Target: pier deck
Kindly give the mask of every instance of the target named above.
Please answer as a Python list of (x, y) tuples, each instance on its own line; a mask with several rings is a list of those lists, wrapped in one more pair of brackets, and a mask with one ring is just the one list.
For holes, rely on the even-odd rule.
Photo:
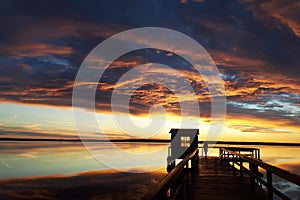
[(232, 170), (229, 165), (222, 160), (218, 157), (208, 157), (206, 158), (200, 158), (197, 169), (191, 174), (189, 174), (185, 190), (185, 198), (191, 200), (195, 199), (208, 200), (233, 200), (264, 199), (268, 199), (267, 194), (264, 190), (257, 186), (251, 187), (250, 177), (247, 176), (241, 177), (239, 171)]
[(198, 148), (191, 152), (167, 174), (168, 175), (153, 188), (149, 192), (144, 199), (147, 200), (164, 200), (168, 199), (175, 200), (192, 200), (196, 199), (207, 200), (213, 199), (214, 200), (257, 200), (264, 199), (273, 200), (275, 196), (281, 199), (290, 200), (291, 198), (287, 196), (279, 190), (273, 186), (273, 174), (293, 184), (300, 186), (300, 176), (271, 165), (262, 161), (259, 156), (260, 156), (259, 150), (254, 148), (238, 148), (226, 147), (228, 148), (219, 147), (219, 157), (199, 157), (199, 153)]

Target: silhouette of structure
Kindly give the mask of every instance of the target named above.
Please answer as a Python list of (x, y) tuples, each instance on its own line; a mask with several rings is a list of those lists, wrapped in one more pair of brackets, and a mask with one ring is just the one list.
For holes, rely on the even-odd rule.
[[(182, 159), (186, 157), (189, 154), (197, 149), (198, 149), (198, 140), (199, 130), (197, 129), (171, 129), (169, 133), (171, 134), (171, 144), (169, 148), (167, 160), (167, 171), (170, 172), (172, 171), (176, 164), (176, 159)], [(196, 158), (197, 159), (198, 159), (198, 155), (191, 159), (191, 162), (194, 162)]]

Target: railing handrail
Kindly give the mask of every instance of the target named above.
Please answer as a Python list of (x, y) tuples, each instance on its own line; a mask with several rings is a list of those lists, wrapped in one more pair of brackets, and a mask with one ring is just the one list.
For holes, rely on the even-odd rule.
[(280, 177), (297, 185), (300, 186), (300, 176), (296, 174), (292, 173), (277, 167), (264, 162), (260, 160), (255, 159), (251, 157), (246, 156), (242, 154), (235, 152), (225, 148), (219, 148), (223, 151), (225, 151), (233, 155), (235, 155), (248, 162), (258, 166)]
[(257, 150), (261, 150), (259, 148), (249, 147), (218, 147), (220, 148), (224, 148), (229, 150), (232, 149), (243, 151)]
[(162, 193), (167, 191), (175, 181), (180, 174), (184, 168), (188, 163), (188, 161), (194, 157), (197, 152), (198, 154), (199, 147), (192, 152), (187, 155), (176, 167), (161, 180), (160, 183), (153, 188), (144, 198), (146, 200), (155, 199), (159, 199)]

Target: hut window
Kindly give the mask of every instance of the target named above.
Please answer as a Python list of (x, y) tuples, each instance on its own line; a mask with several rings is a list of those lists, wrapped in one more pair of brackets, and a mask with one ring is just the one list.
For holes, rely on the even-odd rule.
[(181, 136), (181, 147), (189, 147), (190, 145), (190, 137), (188, 136)]

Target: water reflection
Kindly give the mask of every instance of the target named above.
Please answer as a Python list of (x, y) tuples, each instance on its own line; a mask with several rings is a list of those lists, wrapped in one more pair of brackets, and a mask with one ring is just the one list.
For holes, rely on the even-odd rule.
[[(81, 144), (73, 143), (42, 142), (1, 142), (0, 157), (2, 162), (0, 166), (0, 178), (5, 178), (25, 176), (40, 176), (52, 174), (64, 174), (78, 172), (83, 171), (101, 169), (105, 168), (98, 163), (86, 152), (84, 148)], [(10, 167), (5, 166), (3, 163), (7, 163)]]
[[(132, 196), (127, 192), (131, 189), (137, 191), (141, 194), (148, 190), (150, 186), (157, 183), (166, 173), (166, 162), (167, 152), (164, 152), (155, 158), (147, 157), (149, 160), (154, 159), (161, 160), (161, 166), (155, 166), (158, 171), (153, 173), (131, 174), (109, 169), (110, 168), (94, 159), (85, 148), (82, 143), (74, 142), (0, 142), (0, 178), (6, 178), (0, 181), (0, 193), (10, 199), (13, 198), (17, 190), (21, 190), (28, 193), (32, 194), (34, 199), (35, 191), (40, 195), (54, 198), (58, 197), (50, 195), (62, 195), (58, 198), (65, 198), (64, 194), (78, 197), (77, 191), (83, 189), (90, 192), (83, 193), (82, 195), (97, 195), (103, 199), (114, 199), (123, 195)], [(261, 159), (264, 161), (294, 173), (300, 174), (300, 160), (299, 147), (258, 146), (249, 146), (245, 145), (244, 147), (253, 147), (261, 149)], [(125, 151), (140, 154), (157, 151), (168, 146), (168, 144), (154, 143), (117, 143), (116, 145)], [(300, 187), (289, 184), (278, 178), (274, 177), (274, 185), (278, 188), (282, 190), (291, 197), (297, 197)], [(105, 143), (94, 143), (95, 146), (103, 156), (110, 156), (116, 162), (120, 162), (120, 155), (116, 155), (115, 151), (107, 146)], [(137, 171), (146, 171), (153, 166), (142, 166), (137, 159), (134, 166)], [(218, 148), (209, 150), (209, 156), (219, 155)], [(61, 192), (56, 192), (59, 187)], [(40, 185), (45, 185), (41, 189)], [(18, 179), (10, 179), (16, 177)]]
[[(93, 158), (81, 143), (73, 142), (1, 142), (0, 147), (0, 178), (6, 178), (28, 176), (40, 176), (54, 174), (68, 174), (85, 171), (109, 169), (109, 167)], [(136, 152), (140, 153), (156, 151), (166, 146), (166, 144), (145, 144), (119, 143), (118, 147), (130, 152)], [(125, 162), (121, 160), (121, 158), (126, 160), (126, 158), (122, 158), (122, 155), (116, 155), (113, 149), (111, 149), (104, 143), (95, 143), (94, 145), (97, 147), (102, 156), (109, 157), (111, 158), (113, 162)], [(162, 160), (162, 166), (155, 166), (157, 170), (165, 168), (166, 153), (163, 153), (154, 159)], [(134, 167), (138, 170), (143, 171), (150, 166), (141, 166), (137, 160), (134, 165), (129, 166)], [(155, 158), (149, 158), (150, 160)]]
[[(109, 167), (93, 158), (85, 148), (82, 143), (78, 142), (0, 142), (0, 178), (4, 178), (28, 176), (40, 176), (54, 174), (67, 174), (86, 171), (109, 169)], [(252, 147), (259, 148), (261, 152), (261, 157), (263, 161), (279, 167), (294, 173), (300, 174), (300, 160), (299, 147), (264, 146), (250, 146)], [(166, 148), (169, 144), (155, 143), (116, 143), (117, 147), (127, 152), (140, 154), (157, 151)], [(114, 150), (104, 143), (94, 143), (95, 147), (97, 148), (100, 155), (111, 158), (112, 162), (126, 162), (126, 158), (122, 158), (122, 155), (118, 155)], [(145, 155), (147, 159), (152, 160), (156, 159), (161, 161), (161, 165), (155, 168), (163, 170), (165, 169), (167, 152), (162, 151), (157, 157), (150, 158)], [(151, 166), (144, 166), (136, 159), (130, 167), (134, 167), (138, 170), (142, 171)], [(213, 149), (209, 148), (209, 156), (215, 156), (219, 153), (217, 148)]]
[(156, 172), (154, 173), (126, 173), (113, 170), (99, 170), (95, 171), (87, 172), (74, 175), (69, 175), (65, 176), (61, 175), (55, 175), (39, 177), (31, 177), (11, 179), (0, 179), (0, 191), (1, 199), (102, 199), (127, 199), (134, 200), (141, 199), (148, 191), (151, 188), (161, 180), (164, 174)]

